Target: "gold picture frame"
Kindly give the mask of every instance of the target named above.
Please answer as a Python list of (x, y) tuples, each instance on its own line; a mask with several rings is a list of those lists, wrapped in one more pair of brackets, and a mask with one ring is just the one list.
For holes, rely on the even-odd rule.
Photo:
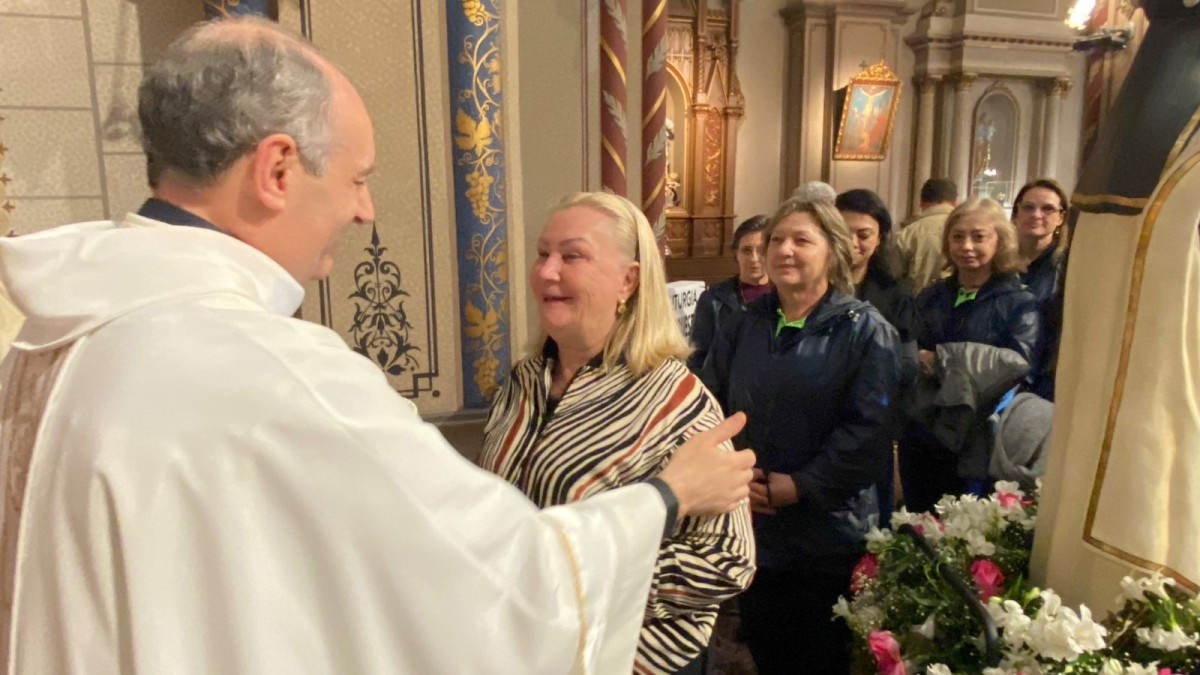
[(842, 99), (833, 154), (833, 160), (881, 161), (886, 159), (902, 89), (902, 83), (883, 60), (851, 78), (849, 84), (842, 91)]

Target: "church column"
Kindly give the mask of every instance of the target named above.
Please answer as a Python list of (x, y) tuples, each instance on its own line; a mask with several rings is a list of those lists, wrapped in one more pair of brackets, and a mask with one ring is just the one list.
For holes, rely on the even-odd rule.
[(495, 85), (504, 74), (500, 48), (503, 38), (499, 0), (483, 0), (474, 4), (447, 3), (446, 19), (449, 63), (449, 127), (453, 130), (452, 159), (454, 211), (456, 226), (458, 295), (460, 309), (463, 408), (486, 409), (499, 383), (511, 367), (510, 271), (508, 261), (507, 151), (503, 132), (505, 120), (505, 90)]
[(1058, 169), (1058, 147), (1060, 142), (1061, 106), (1063, 100), (1072, 83), (1069, 79), (1060, 77), (1044, 81), (1043, 88), (1045, 95), (1045, 114), (1042, 143), (1042, 151), (1040, 167), (1040, 175), (1044, 177), (1056, 178)]
[(242, 15), (251, 15), (274, 19), (270, 11), (270, 0), (203, 0), (206, 17), (210, 19)]
[(665, 243), (665, 195), (667, 130), (665, 126), (667, 33), (667, 0), (642, 0), (643, 27), (642, 32), (643, 75), (642, 88), (642, 133), (643, 155), (642, 180), (642, 209), (653, 228), (661, 248)]
[(968, 73), (962, 73), (953, 77), (952, 82), (955, 94), (952, 121), (952, 131), (950, 151), (950, 168), (948, 177), (960, 186), (960, 191), (964, 197), (969, 194), (970, 182), (968, 172), (971, 132), (971, 112), (969, 108), (969, 92), (978, 75)]
[(600, 62), (601, 100), (600, 119), (602, 151), (601, 156), (601, 183), (603, 189), (622, 196), (628, 195), (626, 163), (627, 159), (627, 94), (625, 69), (627, 60), (626, 9), (626, 0), (607, 0), (600, 11), (600, 44), (602, 52)]
[(932, 150), (934, 127), (934, 98), (939, 79), (926, 76), (914, 80), (918, 95), (918, 123), (916, 134), (915, 161), (913, 183), (913, 203), (915, 211), (920, 201), (919, 196), (921, 188), (925, 181), (932, 177)]

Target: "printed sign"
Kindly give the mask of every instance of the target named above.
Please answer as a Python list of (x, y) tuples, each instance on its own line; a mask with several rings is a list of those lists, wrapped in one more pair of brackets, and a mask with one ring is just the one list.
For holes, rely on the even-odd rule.
[(693, 317), (699, 297), (706, 287), (705, 283), (701, 281), (675, 281), (667, 284), (675, 317), (685, 337), (690, 337)]

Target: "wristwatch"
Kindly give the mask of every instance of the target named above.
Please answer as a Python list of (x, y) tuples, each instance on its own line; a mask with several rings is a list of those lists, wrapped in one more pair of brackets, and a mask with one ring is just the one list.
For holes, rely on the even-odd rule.
[(663, 537), (665, 539), (672, 535), (678, 520), (679, 508), (679, 502), (677, 497), (671, 487), (663, 480), (657, 477), (653, 477), (646, 482), (653, 486), (658, 492), (663, 501), (666, 508), (666, 521), (664, 526)]

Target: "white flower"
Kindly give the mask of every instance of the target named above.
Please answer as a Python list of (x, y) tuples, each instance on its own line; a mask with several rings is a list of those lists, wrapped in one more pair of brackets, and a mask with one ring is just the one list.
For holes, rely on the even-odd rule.
[(1166, 590), (1166, 586), (1174, 586), (1176, 582), (1173, 577), (1164, 577), (1160, 572), (1156, 571), (1150, 575), (1136, 579), (1127, 576), (1122, 579), (1120, 583), (1122, 591), (1121, 598), (1132, 600), (1136, 602), (1146, 602), (1145, 594), (1148, 593), (1169, 600), (1170, 596)]
[(1117, 599), (1117, 603), (1121, 604), (1127, 601), (1131, 601), (1137, 603), (1145, 603), (1146, 601), (1142, 585), (1136, 580), (1130, 576), (1126, 576), (1121, 579), (1120, 584), (1121, 592)]
[(1062, 607), (1060, 598), (1052, 591), (1046, 590), (1041, 593), (1044, 602), (1043, 606), (1037, 613), (1028, 631), (1028, 644), (1036, 653), (1051, 660), (1069, 662), (1083, 654), (1105, 648), (1104, 637), (1107, 633), (1106, 629), (1093, 621), (1089, 609), (1082, 605), (1078, 614), (1070, 608)]
[(1021, 526), (1027, 531), (1031, 531), (1035, 529), (1036, 523), (1036, 516), (1027, 516), (1018, 521)]
[(1001, 601), (1000, 597), (993, 597), (987, 606), (987, 610), (1001, 631), (1006, 642), (1015, 648), (1022, 648), (1026, 643), (1032, 619), (1025, 615), (1021, 607), (1017, 602), (1010, 600)]
[(983, 675), (1022, 675), (1021, 671), (1015, 669), (993, 667), (983, 669)]
[(1158, 675), (1158, 669), (1157, 662), (1148, 665), (1144, 665), (1132, 663), (1127, 663), (1113, 659), (1106, 659), (1102, 666), (1100, 675)]
[(868, 550), (873, 553), (880, 553), (881, 549), (893, 540), (894, 536), (891, 530), (881, 529), (877, 527), (872, 527), (869, 532), (864, 536)]
[(995, 554), (996, 550), (995, 545), (988, 541), (986, 537), (982, 533), (977, 530), (971, 530), (962, 537), (967, 546), (968, 553), (974, 556), (991, 556)]
[(936, 627), (935, 614), (931, 613), (920, 626), (913, 628), (913, 631), (921, 635), (929, 640), (933, 640), (936, 632)]
[(1187, 635), (1178, 625), (1168, 631), (1156, 626), (1152, 628), (1137, 628), (1136, 634), (1139, 641), (1151, 647), (1164, 651), (1175, 651), (1196, 646), (1198, 642), (1196, 635)]
[(1013, 494), (1022, 499), (1026, 494), (1020, 489), (1019, 483), (1012, 481), (997, 481), (994, 485), (994, 493), (1006, 493)]
[(953, 673), (948, 666), (938, 663), (928, 665), (926, 671), (926, 675), (953, 675)]
[(832, 609), (833, 615), (839, 617), (846, 619), (848, 622), (852, 617), (852, 611), (849, 603), (846, 598), (844, 596), (839, 597)]
[(918, 513), (915, 514), (908, 511), (904, 506), (898, 510), (893, 512), (891, 518), (892, 530), (899, 529), (900, 525), (909, 524), (915, 526), (920, 523), (922, 514)]

